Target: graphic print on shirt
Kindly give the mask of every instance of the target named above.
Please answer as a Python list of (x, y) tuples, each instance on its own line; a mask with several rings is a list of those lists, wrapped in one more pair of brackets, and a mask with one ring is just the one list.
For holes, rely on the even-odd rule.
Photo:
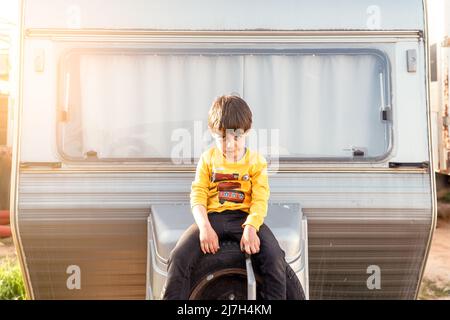
[(242, 191), (234, 190), (228, 190), (226, 191), (219, 191), (219, 201), (222, 205), (225, 201), (235, 202), (236, 203), (240, 203), (244, 202), (245, 196), (245, 195)]
[(217, 187), (217, 188), (219, 191), (230, 190), (237, 189), (241, 188), (241, 183), (237, 182), (220, 182)]
[(226, 201), (237, 203), (241, 203), (245, 201), (245, 196), (244, 192), (240, 191), (241, 183), (237, 181), (228, 181), (231, 180), (239, 180), (239, 173), (235, 173), (229, 174), (213, 172), (211, 178), (211, 182), (219, 182), (217, 185), (218, 195), (219, 201), (222, 205)]
[(211, 181), (214, 182), (222, 181), (227, 180), (238, 180), (239, 178), (239, 173), (228, 174), (213, 172), (211, 177)]

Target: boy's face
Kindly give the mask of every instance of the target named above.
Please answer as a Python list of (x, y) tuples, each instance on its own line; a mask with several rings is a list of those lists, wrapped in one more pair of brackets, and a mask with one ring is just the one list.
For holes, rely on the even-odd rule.
[(248, 133), (241, 129), (227, 129), (226, 132), (211, 132), (213, 137), (214, 137), (217, 148), (222, 151), (224, 155), (226, 155), (227, 160), (237, 161), (241, 159), (244, 154), (245, 148), (245, 138)]

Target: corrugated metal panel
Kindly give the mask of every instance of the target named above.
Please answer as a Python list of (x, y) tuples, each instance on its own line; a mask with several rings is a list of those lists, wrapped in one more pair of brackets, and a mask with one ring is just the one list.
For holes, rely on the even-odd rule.
[[(425, 252), (425, 248), (428, 238), (431, 220), (429, 214), (429, 210), (392, 210), (384, 208), (385, 218), (365, 218), (377, 213), (372, 210), (354, 210), (360, 214), (360, 218), (345, 218), (342, 214), (337, 213), (341, 218), (310, 219), (309, 239), (311, 280), (310, 287), (316, 298), (326, 299), (341, 298), (380, 298), (413, 299), (421, 265)], [(368, 290), (366, 283), (368, 277), (367, 268), (371, 265), (378, 265), (381, 270), (381, 290)], [(317, 217), (322, 213), (314, 210), (310, 215)]]
[[(193, 174), (143, 173), (27, 173), (20, 174), (18, 218), (20, 233), (36, 299), (105, 298), (141, 299), (145, 297), (146, 227), (150, 204), (187, 201)], [(300, 202), (309, 224), (310, 299), (361, 298), (385, 298), (412, 299), (414, 295), (432, 223), (432, 209), (430, 178), (429, 174), (347, 173), (286, 173), (270, 176), (271, 202)], [(69, 265), (78, 265), (81, 269), (81, 290), (67, 290), (66, 283), (68, 276), (66, 270)], [(366, 286), (368, 265), (378, 265), (381, 269), (381, 290), (369, 290)]]

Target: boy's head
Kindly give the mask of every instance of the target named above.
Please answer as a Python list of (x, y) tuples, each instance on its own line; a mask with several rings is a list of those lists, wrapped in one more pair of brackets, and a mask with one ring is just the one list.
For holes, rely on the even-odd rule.
[(235, 158), (241, 156), (245, 148), (245, 136), (251, 128), (252, 122), (252, 113), (247, 103), (241, 97), (230, 95), (225, 95), (217, 98), (213, 103), (209, 111), (208, 122), (208, 127), (216, 141), (217, 147), (223, 151), (225, 155)]

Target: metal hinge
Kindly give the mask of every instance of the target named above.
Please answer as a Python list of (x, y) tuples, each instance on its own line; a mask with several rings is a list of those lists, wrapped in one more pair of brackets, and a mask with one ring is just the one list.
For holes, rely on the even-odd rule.
[(20, 168), (42, 167), (59, 168), (63, 167), (61, 162), (21, 162), (20, 164)]
[(389, 162), (389, 168), (409, 167), (413, 167), (424, 168), (424, 169), (429, 168), (429, 163), (428, 161), (425, 161), (421, 162)]

